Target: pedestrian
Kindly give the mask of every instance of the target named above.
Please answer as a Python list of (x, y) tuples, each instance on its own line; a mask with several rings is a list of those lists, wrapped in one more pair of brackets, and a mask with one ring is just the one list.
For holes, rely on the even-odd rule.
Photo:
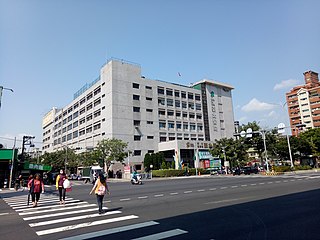
[(22, 175), (20, 175), (16, 178), (15, 183), (15, 187), (14, 188), (16, 192), (19, 188), (23, 188), (23, 180)]
[(103, 173), (101, 171), (98, 176), (98, 178), (89, 194), (91, 195), (94, 191), (95, 192), (97, 199), (98, 206), (99, 210), (99, 214), (103, 214), (104, 213), (102, 205), (103, 205), (103, 200), (105, 193), (110, 194), (106, 180), (106, 179)]
[(30, 179), (28, 183), (28, 185), (29, 193), (31, 194), (33, 207), (34, 207), (38, 206), (38, 202), (40, 198), (40, 194), (43, 193), (44, 193), (44, 186), (43, 182), (40, 177), (40, 174), (38, 173), (36, 174), (35, 174), (34, 178)]
[(56, 188), (59, 192), (59, 196), (60, 204), (65, 204), (65, 198), (66, 190), (63, 185), (64, 181), (68, 178), (67, 177), (64, 170), (62, 169), (61, 169), (59, 174), (56, 179)]

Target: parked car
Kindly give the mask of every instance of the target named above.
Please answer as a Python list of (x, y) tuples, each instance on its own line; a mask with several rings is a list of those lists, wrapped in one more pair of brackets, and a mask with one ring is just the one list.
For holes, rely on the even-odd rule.
[(249, 166), (245, 166), (247, 167), (243, 167), (242, 170), (245, 175), (256, 174), (259, 172), (258, 168), (256, 168)]

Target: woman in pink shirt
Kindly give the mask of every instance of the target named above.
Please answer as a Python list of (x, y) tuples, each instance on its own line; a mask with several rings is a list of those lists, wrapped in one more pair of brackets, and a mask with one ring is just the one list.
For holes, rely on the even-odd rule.
[(28, 188), (30, 193), (32, 197), (33, 208), (34, 207), (36, 207), (38, 202), (40, 198), (40, 193), (42, 192), (43, 194), (44, 190), (44, 186), (43, 182), (40, 177), (40, 174), (38, 173), (36, 174), (35, 174), (34, 178), (29, 181), (28, 184)]

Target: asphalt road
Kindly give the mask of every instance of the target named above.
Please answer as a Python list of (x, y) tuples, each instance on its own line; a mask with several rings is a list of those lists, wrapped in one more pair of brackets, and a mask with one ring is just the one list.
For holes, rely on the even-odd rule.
[(2, 198), (0, 202), (0, 239), (74, 239), (213, 239), (217, 240), (228, 239), (320, 239), (320, 232), (317, 227), (320, 222), (320, 192), (319, 187), (320, 173), (306, 173), (281, 176), (263, 176), (259, 175), (241, 176), (213, 176), (191, 177), (175, 179), (149, 180), (145, 181), (143, 185), (132, 185), (128, 182), (109, 182), (111, 195), (105, 197), (104, 206), (108, 208), (104, 215), (98, 215), (95, 196), (88, 195), (92, 185), (75, 182), (72, 192), (68, 193), (67, 205), (63, 206), (57, 205), (58, 199), (55, 191), (48, 189), (41, 197), (40, 207), (32, 208), (26, 206), (26, 192), (0, 192)]

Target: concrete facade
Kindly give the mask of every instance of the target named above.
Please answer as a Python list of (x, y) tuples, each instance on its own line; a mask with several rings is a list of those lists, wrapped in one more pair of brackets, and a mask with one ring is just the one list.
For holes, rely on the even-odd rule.
[(100, 140), (107, 138), (116, 138), (128, 143), (128, 148), (133, 154), (130, 158), (130, 164), (135, 165), (142, 164), (145, 153), (152, 153), (161, 150), (159, 146), (165, 142), (176, 141), (212, 142), (216, 139), (233, 137), (234, 129), (234, 118), (231, 91), (233, 87), (227, 84), (205, 79), (190, 86), (186, 86), (147, 78), (141, 75), (141, 68), (138, 64), (112, 59), (101, 68), (100, 77), (90, 84), (86, 85), (75, 94), (72, 102), (61, 109), (53, 108), (43, 119), (43, 152), (50, 152), (67, 147), (83, 151), (89, 150), (95, 147)]

